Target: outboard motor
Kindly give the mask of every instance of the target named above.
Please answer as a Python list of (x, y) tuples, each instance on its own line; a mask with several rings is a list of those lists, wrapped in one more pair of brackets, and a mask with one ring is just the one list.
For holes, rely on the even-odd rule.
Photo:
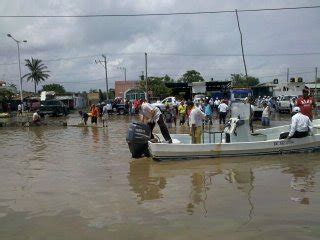
[(149, 126), (143, 123), (137, 122), (132, 122), (129, 127), (126, 139), (127, 142), (131, 153), (133, 158), (138, 158), (142, 156), (142, 155), (149, 156), (148, 143), (151, 137), (151, 132)]

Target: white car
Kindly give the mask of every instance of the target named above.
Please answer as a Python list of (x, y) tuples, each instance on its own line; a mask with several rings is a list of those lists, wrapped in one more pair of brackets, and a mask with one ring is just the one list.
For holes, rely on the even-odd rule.
[(279, 112), (291, 112), (292, 108), (296, 105), (295, 104), (297, 97), (295, 96), (283, 96), (278, 100), (277, 104), (277, 108)]
[(166, 98), (161, 101), (157, 101), (156, 103), (152, 103), (151, 105), (157, 107), (162, 111), (165, 110), (166, 105), (168, 105), (175, 106), (179, 104), (179, 100), (178, 102), (175, 97), (168, 97)]
[(207, 97), (203, 94), (198, 94), (194, 96), (193, 102), (195, 103), (199, 103), (201, 99), (205, 99)]

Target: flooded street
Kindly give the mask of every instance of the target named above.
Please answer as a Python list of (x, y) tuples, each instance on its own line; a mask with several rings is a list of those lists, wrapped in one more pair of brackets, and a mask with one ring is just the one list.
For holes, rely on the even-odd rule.
[[(108, 123), (108, 128), (48, 126), (40, 127), (0, 128), (0, 182), (0, 239), (157, 239), (320, 239), (320, 213), (320, 153), (213, 159), (167, 162), (156, 162), (149, 158), (132, 159), (125, 140), (128, 125), (134, 118), (126, 116), (111, 116)], [(68, 124), (77, 124), (80, 120), (75, 114), (68, 117)], [(186, 132), (186, 127), (179, 127), (170, 132)]]

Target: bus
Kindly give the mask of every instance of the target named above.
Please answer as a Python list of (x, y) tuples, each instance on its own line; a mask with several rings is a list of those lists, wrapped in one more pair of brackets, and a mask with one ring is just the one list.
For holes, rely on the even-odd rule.
[(230, 92), (230, 99), (232, 102), (243, 101), (248, 98), (253, 96), (253, 91), (250, 89), (243, 88), (241, 89), (231, 89)]

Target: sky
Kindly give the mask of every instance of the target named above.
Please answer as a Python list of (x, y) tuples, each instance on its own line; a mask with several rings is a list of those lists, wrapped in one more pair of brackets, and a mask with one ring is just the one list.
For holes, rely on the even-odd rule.
[[(0, 17), (0, 79), (19, 86), (19, 74), (17, 44), (6, 35), (9, 33), (18, 40), (28, 40), (20, 45), (22, 75), (28, 72), (24, 64), (24, 59), (39, 58), (47, 65), (51, 76), (44, 84), (57, 83), (61, 84), (69, 91), (87, 91), (91, 89), (106, 89), (104, 66), (95, 62), (103, 59), (101, 55), (105, 54), (107, 58), (109, 88), (114, 88), (114, 81), (124, 80), (124, 68), (126, 68), (127, 80), (138, 80), (145, 68), (145, 51), (148, 55), (148, 76), (162, 76), (166, 74), (177, 80), (188, 70), (194, 69), (200, 72), (205, 80), (226, 81), (234, 73), (245, 73), (241, 53), (240, 37), (235, 13), (222, 13), (216, 14), (161, 16), (74, 18), (10, 18)], [(282, 82), (286, 82), (288, 68), (291, 77), (302, 77), (307, 83), (315, 80), (315, 67), (320, 67), (320, 8), (294, 10), (251, 12), (239, 12), (239, 18), (241, 27), (248, 74), (259, 78), (260, 82), (267, 82), (277, 78)], [(196, 1), (188, 0), (120, 0), (44, 0), (0, 0), (0, 16), (16, 15), (70, 15), (115, 14), (162, 13), (207, 11), (314, 6), (320, 5), (319, 0), (270, 0), (266, 1), (256, 0), (236, 0), (224, 1), (200, 0)], [(23, 81), (23, 89), (32, 91), (34, 87), (32, 83)], [(313, 53), (306, 55), (289, 55), (296, 53)]]

